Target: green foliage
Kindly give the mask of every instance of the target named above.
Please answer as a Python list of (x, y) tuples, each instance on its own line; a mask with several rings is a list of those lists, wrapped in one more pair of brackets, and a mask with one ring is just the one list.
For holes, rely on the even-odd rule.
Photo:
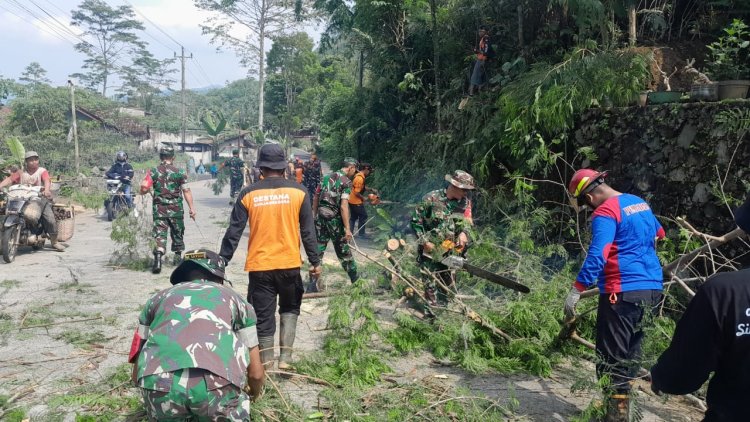
[(80, 347), (85, 350), (90, 350), (95, 344), (99, 344), (107, 340), (103, 333), (99, 331), (87, 332), (83, 332), (79, 330), (67, 330), (53, 337), (57, 340), (61, 340), (74, 346)]
[(122, 213), (112, 223), (112, 229), (110, 236), (117, 246), (109, 260), (110, 264), (123, 267), (137, 271), (144, 271), (150, 268), (151, 260), (151, 252), (153, 248), (153, 242), (150, 225), (142, 213), (137, 217), (132, 213)]
[(297, 368), (300, 372), (322, 378), (336, 385), (347, 385), (359, 388), (376, 384), (384, 372), (389, 372), (390, 368), (383, 361), (379, 353), (372, 349), (374, 338), (378, 337), (380, 330), (372, 304), (372, 290), (363, 284), (354, 284), (348, 294), (333, 297), (329, 303), (328, 327), (331, 331), (325, 338), (322, 356), (317, 356), (307, 360), (298, 362)]
[(734, 19), (730, 25), (723, 29), (724, 34), (716, 41), (706, 46), (710, 51), (710, 60), (708, 63), (708, 72), (712, 75), (715, 80), (727, 80), (750, 79), (750, 31), (747, 24), (739, 19)]
[(18, 137), (13, 136), (6, 139), (6, 144), (10, 152), (11, 159), (10, 162), (6, 162), (3, 164), (13, 164), (18, 166), (22, 166), (24, 162), (25, 153), (25, 149)]

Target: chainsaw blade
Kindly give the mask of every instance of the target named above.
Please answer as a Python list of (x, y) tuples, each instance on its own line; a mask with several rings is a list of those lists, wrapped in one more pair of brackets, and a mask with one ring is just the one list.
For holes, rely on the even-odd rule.
[(516, 281), (504, 276), (499, 275), (473, 265), (466, 263), (463, 264), (463, 269), (473, 275), (489, 281), (522, 293), (530, 293), (530, 288)]

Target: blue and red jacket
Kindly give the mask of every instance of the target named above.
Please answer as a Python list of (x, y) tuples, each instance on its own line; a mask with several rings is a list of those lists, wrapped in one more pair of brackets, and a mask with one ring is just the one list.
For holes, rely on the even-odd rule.
[(606, 294), (637, 290), (662, 290), (662, 269), (655, 250), (655, 238), (662, 239), (665, 235), (664, 229), (653, 214), (648, 204), (641, 198), (628, 194), (622, 194), (608, 199), (594, 210), (592, 224), (592, 241), (585, 260), (574, 285), (580, 291), (590, 288), (596, 283), (602, 294)]

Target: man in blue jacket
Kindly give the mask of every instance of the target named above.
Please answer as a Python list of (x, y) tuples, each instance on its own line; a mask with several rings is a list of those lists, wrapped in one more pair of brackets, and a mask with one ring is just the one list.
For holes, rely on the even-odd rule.
[(578, 210), (588, 208), (593, 209), (592, 228), (592, 240), (585, 260), (565, 303), (565, 313), (568, 318), (575, 316), (575, 308), (582, 291), (597, 286), (600, 292), (596, 328), (596, 350), (599, 360), (596, 367), (598, 377), (609, 376), (609, 383), (606, 422), (629, 422), (629, 395), (631, 384), (640, 366), (641, 345), (643, 338), (642, 321), (662, 300), (662, 269), (655, 250), (655, 239), (664, 237), (664, 230), (645, 201), (637, 196), (618, 192), (605, 183), (606, 172), (599, 172), (589, 169), (581, 169), (574, 174), (568, 188), (572, 205)]
[(134, 169), (127, 161), (128, 157), (127, 153), (123, 151), (118, 151), (116, 155), (116, 160), (115, 162), (106, 174), (107, 178), (121, 181), (123, 185), (123, 191), (128, 207), (133, 208), (132, 193), (131, 195), (132, 187), (131, 185), (134, 174)]
[[(708, 408), (703, 422), (732, 421), (750, 421), (750, 410), (746, 401), (750, 396), (750, 268), (739, 271), (721, 273), (710, 278), (698, 290), (676, 327), (670, 346), (665, 350), (651, 370), (652, 388), (656, 393), (685, 394), (698, 390), (713, 372), (707, 391), (706, 397)], [(735, 222), (745, 232), (750, 233), (750, 197), (735, 213)]]

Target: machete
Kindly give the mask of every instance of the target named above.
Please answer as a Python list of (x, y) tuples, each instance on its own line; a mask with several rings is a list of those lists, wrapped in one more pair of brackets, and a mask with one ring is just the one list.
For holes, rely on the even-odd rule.
[(462, 269), (475, 276), (503, 286), (522, 293), (530, 293), (530, 288), (510, 278), (496, 274), (476, 266), (469, 264), (466, 259), (456, 255), (449, 255), (440, 262), (450, 268)]

